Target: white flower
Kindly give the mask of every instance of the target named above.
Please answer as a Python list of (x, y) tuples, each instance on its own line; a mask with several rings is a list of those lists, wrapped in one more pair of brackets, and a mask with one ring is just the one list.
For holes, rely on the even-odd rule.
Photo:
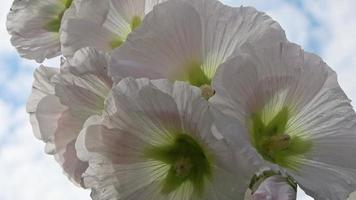
[(88, 164), (79, 160), (76, 155), (75, 147), (75, 142), (83, 125), (88, 118), (93, 115), (101, 115), (104, 104), (104, 100), (111, 87), (111, 81), (106, 74), (106, 68), (108, 57), (92, 49), (87, 48), (81, 50), (76, 53), (73, 59), (63, 62), (60, 71), (58, 69), (41, 66), (36, 70), (32, 93), (28, 101), (27, 110), (30, 115), (31, 122), (35, 136), (46, 143), (46, 153), (53, 154), (64, 170), (64, 171), (73, 182), (83, 185), (81, 176), (88, 166)]
[[(279, 43), (263, 48), (251, 45), (245, 45), (243, 54), (225, 63), (219, 70), (213, 84), (216, 89), (216, 95), (209, 100), (227, 115), (231, 116), (237, 124), (245, 125), (244, 140), (240, 135), (240, 127), (235, 131), (231, 127), (223, 132), (232, 144), (249, 143), (253, 145), (244, 149), (249, 152), (249, 158), (275, 169), (277, 167), (282, 173), (291, 177), (310, 195), (317, 199), (344, 200), (356, 187), (356, 160), (352, 159), (356, 151), (356, 115), (348, 99), (338, 84), (336, 75), (318, 56), (302, 51), (298, 45), (287, 43)], [(231, 122), (225, 126), (235, 126)]]
[(60, 31), (62, 18), (66, 18), (65, 12), (71, 5), (73, 0), (14, 0), (13, 4), (7, 19), (7, 27), (8, 31), (11, 36), (11, 43), (17, 50), (22, 57), (35, 60), (42, 63), (45, 58), (51, 58), (60, 55), (60, 48), (59, 33)]
[(86, 127), (81, 133), (77, 141), (76, 148), (80, 158), (89, 162), (89, 168), (84, 176), (85, 184), (93, 189), (92, 194), (92, 199), (109, 200), (127, 199), (142, 200), (161, 200), (165, 199), (196, 200), (201, 199), (208, 200), (222, 200), (243, 199), (249, 181), (253, 174), (253, 167), (248, 166), (246, 159), (235, 160), (232, 152), (213, 126), (215, 121), (207, 101), (202, 98), (199, 88), (194, 87), (182, 82), (171, 83), (167, 80), (158, 80), (138, 79), (126, 78), (113, 88), (107, 100), (106, 113), (102, 121)]
[(172, 80), (177, 80), (186, 81), (193, 85), (197, 86), (210, 85), (218, 66), (227, 60), (237, 51), (242, 44), (248, 41), (257, 42), (262, 46), (274, 42), (286, 40), (284, 32), (278, 24), (265, 14), (257, 11), (253, 8), (249, 7), (232, 8), (224, 5), (218, 1), (214, 0), (172, 0), (163, 3), (155, 7), (152, 12), (147, 15), (142, 24), (136, 31), (129, 35), (127, 41), (119, 48), (115, 49), (112, 53), (112, 58), (109, 69), (110, 76), (125, 76), (159, 78), (166, 78)]
[(138, 27), (147, 13), (150, 12), (155, 5), (166, 0), (87, 0), (81, 2), (75, 6), (74, 12), (76, 17), (67, 20), (63, 25), (63, 31), (61, 35), (62, 49), (64, 56), (72, 56), (75, 51), (81, 48), (89, 46), (104, 51), (109, 51), (121, 45), (126, 39), (129, 33)]

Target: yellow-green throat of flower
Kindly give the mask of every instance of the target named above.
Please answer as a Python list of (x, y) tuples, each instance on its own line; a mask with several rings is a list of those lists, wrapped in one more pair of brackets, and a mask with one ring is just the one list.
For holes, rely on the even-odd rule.
[(194, 189), (194, 194), (200, 196), (203, 192), (204, 186), (206, 179), (211, 177), (212, 173), (212, 159), (210, 155), (206, 150), (196, 139), (191, 136), (187, 134), (177, 134), (173, 140), (169, 144), (161, 146), (153, 146), (146, 149), (145, 153), (145, 157), (161, 162), (169, 166), (169, 169), (162, 183), (161, 194), (169, 194), (175, 191), (183, 184), (187, 182), (190, 182)]
[(263, 157), (265, 159), (271, 162), (287, 168), (297, 170), (298, 168), (298, 159), (304, 156), (312, 147), (312, 142), (306, 138), (296, 135), (292, 135), (286, 134), (287, 130), (287, 124), (290, 117), (290, 112), (288, 107), (283, 107), (267, 124), (263, 119), (261, 113), (252, 113), (250, 120), (250, 129), (251, 141), (254, 146), (257, 150)]
[(142, 21), (141, 17), (139, 16), (133, 16), (130, 23), (130, 29), (126, 36), (115, 36), (113, 40), (109, 43), (111, 49), (114, 49), (120, 47), (124, 42), (125, 41), (128, 34), (136, 29), (141, 25)]
[[(62, 19), (65, 12), (71, 5), (73, 0), (60, 0), (60, 2), (59, 9), (54, 8), (53, 10), (55, 10), (55, 15), (53, 19), (49, 21), (44, 24), (43, 28), (50, 32), (59, 32), (61, 24)], [(51, 9), (53, 8), (44, 8), (44, 10)]]

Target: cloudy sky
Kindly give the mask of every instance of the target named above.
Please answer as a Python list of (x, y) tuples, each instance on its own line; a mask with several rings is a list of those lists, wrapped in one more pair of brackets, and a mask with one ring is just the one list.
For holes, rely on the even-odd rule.
[[(1, 0), (0, 15), (0, 134), (0, 200), (58, 200), (69, 199), (84, 200), (89, 199), (89, 192), (75, 187), (62, 174), (61, 170), (50, 156), (46, 156), (43, 152), (43, 144), (33, 137), (25, 109), (25, 102), (30, 92), (32, 80), (32, 73), (38, 64), (19, 58), (15, 50), (11, 47), (5, 26), (6, 16), (11, 4), (12, 0)], [(235, 6), (246, 5), (253, 6), (260, 10), (265, 12), (279, 22), (286, 31), (289, 40), (299, 44), (308, 51), (319, 54), (339, 75), (339, 81), (349, 98), (356, 101), (356, 83), (355, 79), (356, 71), (356, 11), (356, 1), (352, 0), (268, 0), (224, 0), (227, 4)], [(305, 200), (310, 199), (301, 190), (298, 194), (298, 200)], [(51, 66), (57, 66), (58, 60), (51, 60), (46, 63)]]

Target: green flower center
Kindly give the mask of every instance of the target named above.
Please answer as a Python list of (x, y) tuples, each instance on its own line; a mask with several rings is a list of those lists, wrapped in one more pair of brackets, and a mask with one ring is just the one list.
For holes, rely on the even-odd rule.
[(205, 179), (211, 177), (212, 173), (212, 161), (211, 157), (207, 154), (205, 149), (191, 136), (186, 134), (178, 134), (171, 143), (163, 146), (154, 146), (149, 148), (145, 151), (145, 155), (147, 158), (163, 162), (165, 164), (169, 165), (169, 169), (166, 176), (163, 181), (162, 190), (161, 189), (162, 194), (169, 194), (174, 191), (178, 189), (181, 185), (189, 181), (193, 185), (195, 194), (200, 195), (202, 194), (204, 187)]
[(188, 72), (187, 81), (192, 85), (200, 87), (204, 85), (210, 85), (211, 83), (211, 78), (210, 78), (206, 75), (202, 69), (201, 64), (198, 62), (193, 62), (187, 66)]
[(55, 9), (47, 7), (43, 9), (46, 10), (43, 12), (49, 12), (47, 11), (53, 12), (55, 13), (55, 17), (44, 24), (43, 28), (50, 32), (59, 32), (61, 24), (62, 19), (65, 12), (71, 5), (73, 0), (61, 0), (61, 5), (57, 8)]
[(142, 21), (140, 17), (138, 16), (134, 16), (131, 21), (130, 25), (131, 29), (131, 31), (133, 31), (140, 26)]
[(297, 170), (298, 166), (298, 159), (305, 155), (312, 147), (312, 142), (306, 138), (296, 135), (290, 135), (286, 134), (287, 130), (287, 125), (289, 118), (290, 113), (287, 107), (283, 107), (268, 123), (264, 122), (261, 113), (252, 113), (250, 121), (250, 127), (251, 141), (254, 146), (263, 157), (265, 159), (269, 161), (284, 167), (292, 169)]
[(120, 47), (124, 42), (125, 41), (128, 34), (136, 29), (141, 25), (142, 21), (140, 17), (138, 16), (134, 16), (131, 21), (130, 24), (130, 29), (132, 30), (129, 30), (126, 36), (122, 36), (116, 35), (112, 41), (110, 41), (110, 48), (113, 49)]
[(110, 45), (109, 43), (111, 49), (114, 49), (121, 46), (123, 44), (124, 40), (120, 39), (122, 38), (118, 36), (114, 38), (110, 43)]

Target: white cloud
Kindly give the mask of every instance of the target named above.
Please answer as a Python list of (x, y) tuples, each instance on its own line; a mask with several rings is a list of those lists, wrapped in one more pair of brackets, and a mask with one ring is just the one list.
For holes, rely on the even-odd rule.
[[(0, 164), (1, 168), (0, 173), (0, 200), (18, 200), (22, 199), (31, 200), (38, 200), (89, 199), (89, 191), (78, 188), (71, 183), (63, 174), (59, 165), (55, 162), (53, 157), (44, 153), (44, 144), (34, 138), (27, 114), (23, 105), (19, 108), (13, 106), (14, 101), (18, 101), (22, 102), (26, 100), (31, 89), (32, 81), (32, 75), (34, 68), (40, 65), (35, 62), (23, 59), (16, 61), (16, 52), (10, 43), (10, 38), (6, 29), (6, 17), (11, 5), (12, 0), (2, 0), (0, 8), (0, 55), (3, 57), (0, 60), (0, 80), (1, 86), (0, 91), (2, 96), (0, 98)], [(47, 65), (57, 67), (59, 66), (59, 58), (46, 61)], [(11, 59), (20, 63), (12, 63)]]
[(1, 190), (0, 195), (0, 200), (18, 200), (22, 199), (31, 200), (52, 200), (75, 199), (89, 199), (89, 192), (76, 187), (70, 183), (62, 173), (60, 167), (56, 163), (52, 157), (43, 153), (43, 144), (35, 139), (32, 133), (27, 114), (24, 107), (13, 110), (9, 113), (9, 108), (6, 108), (4, 113), (4, 103), (0, 103), (0, 119), (6, 119), (6, 129), (1, 129), (0, 152), (0, 164), (1, 168), (0, 173), (1, 180), (0, 185)]
[(356, 14), (355, 10), (356, 6), (356, 1), (348, 0), (342, 0), (338, 1), (328, 0), (322, 1), (305, 1), (305, 8), (321, 23), (320, 27), (324, 27), (324, 32), (320, 31), (320, 36), (326, 35), (329, 37), (318, 37), (321, 39), (320, 44), (322, 45), (321, 52), (322, 56), (331, 67), (335, 69), (338, 74), (340, 84), (348, 95), (353, 101), (353, 105), (356, 106), (356, 80), (355, 82), (356, 68)]
[(239, 0), (241, 1), (233, 0), (225, 0), (226, 4), (230, 5), (239, 6), (241, 5), (246, 6), (252, 6), (261, 11), (265, 12), (274, 19), (285, 29), (287, 37), (291, 41), (299, 44), (305, 47), (308, 43), (308, 31), (310, 24), (308, 19), (300, 9), (294, 6), (287, 1), (283, 0), (271, 0), (267, 1), (253, 0)]
[(0, 125), (0, 146), (1, 148), (1, 143), (2, 139), (6, 134), (7, 127), (6, 124), (9, 124), (10, 119), (9, 118), (10, 114), (10, 110), (5, 102), (1, 101), (0, 102), (0, 121), (2, 125)]
[(0, 12), (0, 53), (6, 51), (6, 52), (13, 51), (14, 51), (14, 48), (11, 46), (9, 36), (7, 32), (6, 25), (6, 21), (7, 13), (9, 12), (12, 2), (12, 0), (3, 0), (1, 1)]

